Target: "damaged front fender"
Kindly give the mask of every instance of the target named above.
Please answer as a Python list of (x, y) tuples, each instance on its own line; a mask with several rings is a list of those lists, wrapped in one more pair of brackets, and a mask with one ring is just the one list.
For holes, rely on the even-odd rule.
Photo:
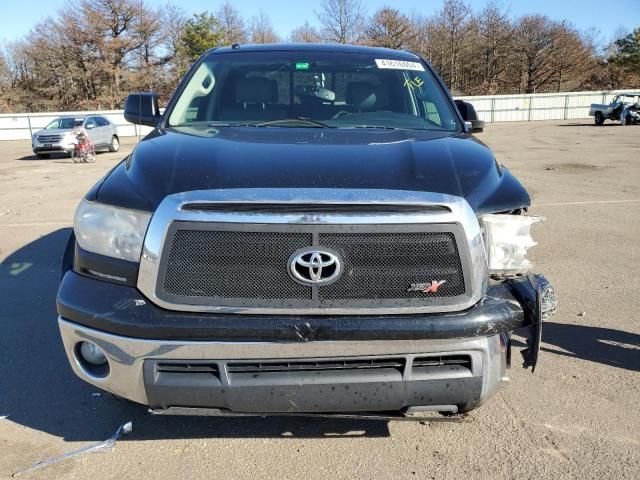
[(522, 306), (525, 318), (526, 349), (521, 352), (523, 359), (523, 368), (530, 368), (534, 373), (538, 360), (542, 335), (543, 321), (551, 317), (557, 311), (557, 302), (555, 291), (548, 280), (543, 275), (535, 274), (528, 274), (527, 276), (516, 280), (508, 280), (506, 283), (514, 296)]

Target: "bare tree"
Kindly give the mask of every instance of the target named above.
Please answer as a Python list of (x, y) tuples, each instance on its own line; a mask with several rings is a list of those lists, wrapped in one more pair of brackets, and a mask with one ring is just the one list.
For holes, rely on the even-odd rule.
[(480, 51), (483, 60), (482, 73), (483, 78), (482, 93), (489, 94), (496, 93), (499, 89), (499, 81), (508, 66), (513, 34), (513, 27), (509, 18), (509, 11), (496, 1), (491, 0), (481, 12), (479, 17)]
[(166, 67), (166, 83), (161, 92), (167, 96), (175, 87), (180, 76), (181, 72), (187, 71), (189, 60), (180, 54), (181, 37), (187, 23), (188, 19), (186, 12), (179, 6), (167, 2), (160, 10), (159, 14), (163, 28), (163, 42), (159, 49), (163, 53)]
[(307, 20), (303, 25), (293, 30), (290, 34), (290, 41), (297, 43), (317, 43), (321, 42), (321, 38), (319, 33), (314, 27), (310, 25)]
[(516, 26), (514, 48), (521, 60), (521, 74), (525, 92), (534, 93), (552, 79), (553, 73), (550, 63), (551, 63), (550, 51), (554, 45), (555, 31), (553, 23), (548, 17), (541, 15), (529, 15), (521, 18)]
[(578, 86), (575, 80), (584, 78), (592, 68), (596, 67), (594, 60), (596, 55), (594, 53), (595, 47), (588, 35), (583, 35), (574, 27), (566, 22), (556, 23), (553, 29), (553, 47), (550, 53), (550, 66), (553, 72), (553, 82), (555, 85), (555, 91), (559, 92), (563, 90), (565, 84), (569, 83), (569, 90)]
[(10, 99), (8, 98), (11, 91), (11, 73), (3, 52), (0, 52), (0, 113), (3, 113), (11, 111)]
[(121, 89), (122, 74), (131, 53), (142, 46), (142, 40), (134, 34), (134, 29), (140, 18), (140, 2), (133, 0), (80, 0), (80, 4), (84, 18), (84, 23), (88, 31), (92, 32), (96, 39), (96, 45), (99, 52), (99, 64), (103, 72), (110, 79), (110, 88), (104, 100), (108, 102), (110, 108), (115, 108), (120, 105), (124, 96)]
[(128, 80), (139, 90), (156, 90), (163, 87), (165, 82), (163, 65), (170, 60), (161, 50), (161, 46), (164, 45), (167, 32), (162, 23), (162, 15), (161, 10), (155, 10), (142, 2), (139, 6), (138, 16), (131, 30), (131, 35), (138, 40), (139, 47), (132, 52), (132, 73)]
[(373, 45), (395, 49), (403, 48), (409, 45), (415, 35), (412, 25), (408, 17), (396, 9), (389, 7), (381, 7), (373, 16), (368, 23), (364, 30), (367, 42)]
[(322, 0), (320, 3), (320, 10), (315, 12), (321, 27), (320, 35), (324, 41), (336, 43), (358, 43), (362, 38), (366, 16), (366, 12), (361, 0)]
[(275, 31), (268, 16), (261, 10), (257, 16), (252, 17), (249, 28), (251, 41), (253, 43), (261, 44), (272, 43), (277, 43), (281, 41), (280, 38)]
[(9, 111), (29, 111), (29, 104), (28, 100), (31, 96), (30, 91), (34, 82), (33, 71), (32, 67), (33, 63), (27, 54), (26, 49), (26, 41), (16, 41), (5, 44), (4, 51), (4, 57), (8, 75), (9, 84), (6, 93), (3, 97)]
[(465, 31), (468, 25), (471, 12), (470, 7), (461, 0), (445, 0), (442, 8), (437, 17), (438, 26), (445, 35), (446, 50), (448, 64), (443, 72), (448, 82), (451, 89), (456, 89), (460, 86), (458, 76), (459, 55), (465, 40)]
[(247, 43), (248, 37), (244, 20), (236, 8), (227, 0), (217, 11), (217, 17), (222, 27), (225, 34), (225, 43), (229, 44), (240, 43)]

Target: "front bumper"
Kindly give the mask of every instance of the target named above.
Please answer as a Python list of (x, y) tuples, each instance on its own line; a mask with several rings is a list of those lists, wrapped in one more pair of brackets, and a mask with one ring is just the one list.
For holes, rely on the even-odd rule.
[[(540, 283), (524, 278), (493, 286), (478, 304), (462, 312), (438, 314), (369, 316), (321, 316), (210, 314), (166, 311), (150, 303), (133, 287), (112, 284), (67, 271), (62, 280), (58, 296), (59, 326), (67, 355), (76, 374), (86, 381), (115, 394), (157, 409), (176, 407), (212, 408), (240, 412), (349, 412), (403, 410), (410, 408), (445, 411), (465, 411), (474, 408), (495, 392), (506, 376), (509, 331), (529, 326), (532, 338), (524, 365), (535, 366), (541, 329)], [(103, 350), (108, 360), (108, 373), (97, 375), (86, 367), (78, 356), (78, 344), (84, 341), (92, 342)]]
[(32, 144), (32, 151), (37, 154), (40, 153), (69, 153), (73, 152), (74, 148), (73, 143), (67, 144), (61, 142), (48, 144), (36, 142)]
[(152, 304), (134, 287), (110, 283), (67, 271), (62, 279), (57, 298), (58, 313), (64, 318), (80, 325), (122, 336), (152, 340), (284, 342), (452, 339), (493, 335), (508, 332), (531, 323), (523, 297), (535, 298), (535, 291), (529, 287), (525, 278), (512, 284), (522, 286), (522, 293), (516, 292), (511, 284), (492, 285), (480, 302), (465, 311), (431, 314), (389, 315), (250, 315), (239, 313), (206, 313), (169, 311)]
[[(340, 412), (399, 411), (407, 408), (456, 412), (473, 409), (494, 393), (506, 376), (504, 359), (499, 336), (452, 340), (380, 341), (321, 341), (304, 343), (183, 341), (160, 341), (122, 337), (86, 328), (59, 318), (59, 325), (64, 345), (74, 372), (81, 378), (105, 390), (156, 409), (175, 407), (214, 408), (234, 412)], [(106, 354), (109, 364), (109, 373), (103, 377), (92, 375), (77, 356), (77, 344), (83, 341), (89, 341), (99, 346)], [(464, 364), (435, 365), (440, 358), (468, 358)], [(321, 369), (316, 367), (330, 361), (332, 366)], [(256, 372), (256, 364), (262, 364), (263, 372)]]

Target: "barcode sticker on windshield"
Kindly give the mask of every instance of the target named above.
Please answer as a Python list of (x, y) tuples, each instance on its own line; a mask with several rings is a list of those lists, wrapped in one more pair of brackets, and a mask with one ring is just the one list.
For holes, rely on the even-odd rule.
[(376, 64), (378, 68), (383, 69), (413, 70), (416, 71), (425, 71), (424, 67), (421, 63), (417, 62), (406, 61), (390, 59), (375, 59)]

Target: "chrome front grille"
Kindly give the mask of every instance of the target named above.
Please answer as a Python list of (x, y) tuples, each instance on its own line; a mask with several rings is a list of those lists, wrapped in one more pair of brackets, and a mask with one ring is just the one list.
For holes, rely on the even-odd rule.
[[(446, 304), (464, 297), (467, 292), (463, 263), (456, 238), (464, 239), (458, 226), (437, 224), (371, 225), (260, 225), (242, 224), (224, 225), (206, 222), (175, 222), (170, 226), (162, 256), (157, 288), (159, 298), (177, 304), (253, 308), (257, 307), (321, 309), (326, 308), (384, 308)], [(308, 247), (329, 248), (337, 253), (342, 264), (342, 275), (328, 285), (303, 285), (293, 278), (288, 267), (290, 259), (298, 251)], [(435, 281), (442, 284), (436, 291), (425, 292), (411, 285), (429, 284)]]
[[(139, 270), (138, 287), (151, 301), (164, 308), (173, 310), (255, 314), (337, 315), (418, 313), (456, 311), (470, 307), (482, 297), (488, 278), (480, 229), (474, 214), (466, 201), (457, 197), (419, 192), (351, 190), (238, 189), (190, 192), (168, 196), (156, 211), (148, 228)], [(301, 282), (292, 266), (299, 253), (319, 248), (336, 254), (340, 263), (341, 275), (324, 285)], [(438, 289), (424, 288), (438, 283)]]
[(39, 135), (38, 134), (37, 139), (40, 143), (56, 143), (61, 141), (62, 139), (62, 135)]
[[(165, 250), (166, 261), (160, 275), (163, 279), (160, 289), (167, 299), (181, 303), (205, 302), (210, 305), (247, 306), (261, 305), (318, 307), (333, 306), (345, 306), (349, 303), (361, 306), (380, 305), (398, 306), (411, 299), (415, 304), (432, 302), (436, 299), (465, 295), (464, 273), (454, 234), (450, 232), (429, 231), (417, 232), (372, 232), (370, 227), (360, 227), (356, 233), (351, 226), (312, 227), (300, 226), (301, 232), (253, 231), (231, 231), (209, 230), (207, 224), (189, 224), (188, 228), (178, 224)], [(331, 248), (339, 254), (343, 265), (343, 274), (334, 282), (328, 285), (311, 286), (301, 285), (288, 272), (288, 259), (298, 250), (312, 245)], [(435, 280), (443, 284), (433, 293), (410, 288), (412, 284), (430, 283)]]

